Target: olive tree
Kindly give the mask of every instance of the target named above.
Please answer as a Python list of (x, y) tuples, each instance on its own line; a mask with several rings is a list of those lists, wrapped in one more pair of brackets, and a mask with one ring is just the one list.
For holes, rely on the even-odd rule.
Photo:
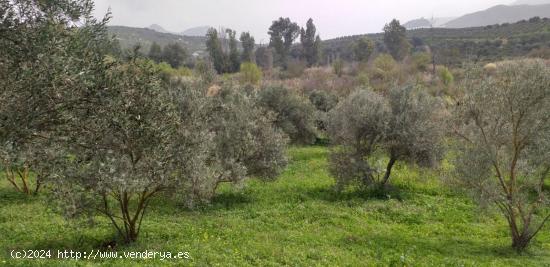
[(523, 251), (550, 218), (549, 202), (547, 185), (550, 178), (550, 70), (544, 62), (537, 60), (522, 60), (515, 62), (500, 63), (493, 76), (486, 76), (480, 68), (473, 69), (463, 84), (465, 95), (456, 106), (456, 119), (455, 132), (458, 137), (458, 153), (455, 163), (457, 180), (466, 188), (470, 189), (477, 200), (481, 203), (495, 205), (508, 222), (513, 248), (519, 251)]
[(58, 1), (0, 0), (0, 76), (0, 161), (6, 173), (5, 177), (18, 190), (26, 194), (36, 194), (43, 183), (43, 178), (51, 164), (46, 164), (52, 160), (54, 150), (47, 149), (57, 136), (56, 131), (66, 123), (65, 111), (77, 108), (83, 97), (74, 88), (89, 88), (96, 69), (102, 66), (105, 52), (110, 50), (111, 40), (108, 36), (105, 27), (108, 17), (100, 21), (92, 19), (93, 2), (89, 1), (62, 0)]
[(392, 168), (398, 160), (407, 161), (411, 163), (415, 163), (423, 167), (434, 167), (442, 157), (443, 153), (442, 141), (445, 129), (444, 124), (445, 114), (442, 108), (442, 103), (435, 98), (430, 96), (420, 88), (408, 85), (403, 87), (397, 87), (390, 90), (388, 97), (391, 112), (384, 140), (383, 147), (389, 158), (383, 178), (382, 183), (386, 185), (390, 177)]
[(283, 87), (269, 87), (262, 90), (258, 93), (257, 100), (260, 106), (266, 110), (276, 114), (274, 122), (276, 126), (283, 130), (290, 138), (291, 142), (302, 144), (311, 144), (315, 142), (317, 135), (315, 125), (315, 108), (308, 99), (304, 99), (296, 93)]
[(126, 243), (134, 242), (139, 236), (142, 221), (151, 199), (158, 193), (169, 188), (180, 179), (187, 179), (203, 163), (194, 159), (200, 158), (203, 152), (201, 145), (203, 136), (196, 131), (192, 122), (180, 120), (175, 107), (166, 89), (162, 87), (153, 63), (142, 60), (132, 59), (128, 64), (112, 62), (105, 72), (96, 76), (96, 82), (101, 85), (101, 89), (89, 93), (86, 104), (70, 113), (70, 119), (63, 143), (59, 148), (65, 158), (56, 172), (51, 173), (51, 179), (56, 196), (61, 200), (67, 215), (73, 216), (90, 213), (97, 211), (107, 217)]
[(377, 150), (385, 135), (388, 124), (390, 109), (386, 100), (380, 95), (366, 89), (355, 91), (342, 101), (329, 113), (328, 133), (332, 145), (330, 153), (329, 164), (330, 172), (336, 177), (337, 187), (340, 190), (352, 183), (359, 182), (359, 185), (366, 186), (376, 183), (374, 175), (375, 171), (367, 159)]
[[(195, 176), (189, 183), (181, 186), (178, 191), (182, 192), (188, 206), (193, 206), (197, 203), (207, 202), (214, 196), (219, 185), (223, 183), (230, 183), (236, 185), (242, 184), (247, 177), (253, 176), (269, 180), (275, 178), (282, 170), (286, 166), (287, 160), (285, 152), (287, 141), (286, 135), (274, 125), (274, 117), (267, 115), (265, 111), (255, 103), (253, 97), (245, 94), (239, 90), (228, 88), (221, 88), (217, 94), (209, 97), (200, 96), (196, 101), (203, 101), (202, 113), (204, 124), (202, 128), (210, 138), (208, 142), (208, 151), (204, 159), (206, 163), (207, 171)], [(188, 116), (188, 112), (182, 112), (182, 116)], [(190, 109), (192, 102), (186, 109)]]
[[(442, 117), (436, 100), (413, 86), (392, 88), (386, 98), (369, 90), (359, 90), (353, 93), (340, 103), (335, 109), (330, 112), (328, 130), (332, 145), (330, 158), (331, 164), (330, 170), (337, 180), (337, 185), (340, 189), (347, 184), (357, 182), (365, 186), (375, 185), (380, 186), (386, 186), (390, 178), (392, 169), (397, 161), (404, 161), (418, 164), (422, 166), (433, 166), (442, 155), (441, 141), (443, 137)], [(382, 152), (388, 159), (384, 170), (380, 170), (372, 164), (379, 159), (378, 152)]]
[(309, 94), (309, 101), (313, 104), (316, 109), (316, 125), (319, 130), (326, 131), (328, 112), (336, 106), (338, 102), (338, 97), (332, 93), (321, 90), (315, 90)]

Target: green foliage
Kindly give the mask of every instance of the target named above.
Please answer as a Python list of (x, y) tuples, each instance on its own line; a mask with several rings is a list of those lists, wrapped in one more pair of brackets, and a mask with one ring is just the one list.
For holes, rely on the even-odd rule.
[(304, 99), (292, 91), (283, 87), (267, 87), (269, 88), (262, 89), (257, 96), (259, 105), (263, 107), (268, 111), (276, 114), (276, 117), (274, 121), (275, 125), (284, 131), (290, 138), (293, 143), (304, 144), (311, 144), (316, 140), (315, 117), (315, 109), (311, 103), (308, 100)]
[(264, 70), (270, 71), (273, 67), (273, 52), (271, 48), (267, 47), (260, 47), (256, 50), (255, 54), (256, 64)]
[(62, 140), (68, 140), (58, 148), (60, 160), (59, 169), (50, 173), (55, 199), (59, 200), (66, 215), (70, 217), (91, 214), (98, 211), (109, 219), (125, 243), (135, 242), (140, 234), (140, 226), (151, 199), (158, 193), (194, 175), (202, 166), (195, 161), (204, 154), (200, 146), (205, 135), (193, 130), (200, 121), (189, 120), (178, 121), (175, 106), (157, 78), (155, 68), (149, 61), (133, 60), (126, 64), (113, 64), (99, 81), (105, 85), (101, 93), (88, 97), (81, 111), (70, 112), (69, 129)]
[(254, 37), (251, 36), (249, 32), (243, 32), (240, 37), (240, 41), (243, 49), (242, 54), (242, 61), (245, 62), (255, 62), (255, 53), (254, 55), (255, 42)]
[(214, 67), (218, 74), (231, 73), (238, 72), (240, 67), (241, 57), (237, 47), (236, 32), (230, 29), (226, 29), (225, 34), (229, 35), (227, 39), (228, 39), (229, 51), (224, 51), (221, 40), (216, 29), (212, 28), (208, 31), (206, 38), (207, 38), (206, 42), (207, 50)]
[(212, 61), (214, 68), (219, 75), (225, 72), (227, 68), (227, 64), (226, 55), (224, 54), (217, 30), (213, 28), (210, 28), (206, 36), (207, 40), (206, 42), (207, 50), (210, 56), (210, 60)]
[[(69, 0), (40, 2), (27, 0), (19, 1), (0, 1), (0, 44), (1, 50), (0, 59), (0, 162), (2, 171), (6, 171), (6, 177), (17, 190), (29, 195), (37, 193), (46, 175), (56, 165), (52, 159), (55, 149), (50, 148), (50, 144), (58, 139), (58, 131), (63, 131), (66, 120), (65, 113), (69, 110), (78, 108), (83, 99), (82, 91), (74, 90), (78, 88), (92, 90), (95, 71), (104, 67), (105, 55), (112, 51), (112, 40), (108, 37), (105, 26), (108, 18), (99, 21), (91, 17), (94, 5), (89, 1), (73, 1)], [(76, 23), (78, 28), (73, 27)]]
[(363, 37), (354, 42), (352, 47), (354, 55), (354, 59), (360, 62), (364, 62), (368, 61), (374, 50), (374, 46), (375, 46), (373, 41), (366, 37)]
[(388, 54), (382, 54), (378, 56), (377, 56), (373, 62), (373, 66), (377, 69), (379, 69), (386, 73), (390, 73), (394, 71), (397, 67), (398, 63), (394, 60), (392, 56)]
[(241, 64), (240, 70), (240, 74), (241, 82), (247, 84), (245, 83), (256, 85), (260, 83), (262, 79), (262, 73), (260, 69), (256, 66), (256, 64), (250, 62), (246, 62)]
[(449, 86), (454, 82), (454, 78), (453, 74), (449, 71), (449, 69), (445, 67), (441, 67), (438, 71), (439, 78), (443, 83), (445, 86)]
[(162, 49), (160, 45), (155, 42), (153, 42), (150, 48), (148, 55), (149, 58), (157, 63), (158, 63), (162, 62), (163, 58)]
[[(397, 74), (398, 74), (398, 63), (394, 60), (392, 56), (388, 54), (381, 54), (375, 58), (372, 64), (372, 69), (370, 73), (370, 81), (380, 83), (383, 90), (387, 90), (388, 87), (393, 85), (389, 84), (399, 78)], [(378, 86), (377, 89), (381, 89)]]
[(328, 112), (334, 108), (338, 103), (338, 97), (335, 95), (328, 92), (324, 90), (316, 90), (310, 93), (309, 98), (310, 102), (315, 106), (316, 110), (316, 120), (317, 128), (324, 131), (327, 129)]
[(413, 63), (415, 69), (419, 71), (424, 72), (428, 70), (432, 60), (431, 54), (426, 52), (418, 52), (413, 54), (412, 59), (412, 65)]
[(410, 46), (406, 36), (406, 28), (402, 26), (398, 20), (394, 19), (389, 23), (385, 25), (384, 29), (384, 43), (389, 52), (393, 57), (395, 59), (400, 61), (409, 54)]
[(269, 29), (270, 41), (269, 46), (275, 49), (277, 57), (277, 61), (279, 65), (286, 69), (287, 65), (288, 56), (293, 43), (295, 39), (299, 36), (300, 32), (300, 28), (297, 24), (293, 22), (288, 18), (281, 18), (273, 22)]
[(200, 60), (195, 63), (195, 67), (194, 70), (197, 76), (201, 78), (201, 79), (205, 84), (209, 84), (213, 82), (216, 76), (216, 71), (212, 65), (212, 62)]
[[(423, 166), (433, 166), (441, 158), (442, 152), (441, 143), (443, 136), (443, 129), (437, 103), (433, 98), (411, 86), (392, 89), (386, 99), (380, 95), (369, 90), (359, 90), (353, 93), (344, 100), (330, 113), (329, 118), (328, 132), (333, 145), (331, 153), (331, 173), (336, 177), (338, 189), (343, 190), (346, 185), (357, 183), (363, 186), (378, 185), (385, 186), (388, 182), (394, 164), (399, 160), (417, 163)], [(375, 167), (377, 152), (385, 152), (389, 159), (384, 171)]]
[(335, 74), (339, 77), (341, 77), (343, 75), (344, 71), (344, 61), (340, 59), (336, 59), (333, 63), (332, 66), (334, 74)]
[(456, 132), (459, 139), (457, 156), (455, 164), (459, 184), (471, 190), (472, 194), (480, 203), (495, 205), (508, 222), (513, 248), (520, 251), (525, 249), (550, 217), (547, 187), (550, 167), (550, 101), (550, 68), (541, 60), (523, 60), (516, 62), (507, 62), (500, 64), (493, 75), (487, 77), (480, 68), (473, 69), (463, 84), (465, 95), (456, 107)]
[(236, 33), (235, 31), (230, 29), (226, 29), (226, 32), (228, 36), (229, 42), (229, 53), (227, 57), (228, 59), (228, 72), (233, 73), (238, 72), (241, 62), (241, 56), (239, 53), (237, 46)]
[(187, 52), (183, 46), (182, 46), (178, 43), (172, 43), (164, 47), (162, 51), (162, 55), (161, 60), (171, 65), (172, 67), (176, 69), (182, 66), (187, 58)]
[(168, 79), (172, 77), (189, 77), (193, 75), (193, 71), (190, 69), (186, 67), (180, 67), (176, 69), (172, 68), (172, 66), (167, 63), (163, 62), (161, 63), (156, 65), (160, 74), (161, 75), (166, 79)]
[(306, 29), (302, 28), (300, 32), (300, 40), (302, 45), (303, 55), (306, 61), (308, 66), (310, 67), (314, 65), (318, 62), (320, 55), (321, 45), (321, 41), (320, 37), (316, 33), (316, 28), (311, 17), (307, 22)]

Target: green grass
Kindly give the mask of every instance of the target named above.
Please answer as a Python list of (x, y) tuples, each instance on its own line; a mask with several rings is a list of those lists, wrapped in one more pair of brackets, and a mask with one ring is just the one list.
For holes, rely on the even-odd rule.
[(95, 226), (69, 224), (44, 204), (46, 198), (26, 198), (13, 191), (5, 181), (0, 182), (0, 265), (17, 266), (39, 265), (54, 266), (125, 265), (260, 266), (448, 266), (550, 266), (550, 227), (545, 227), (525, 254), (519, 255), (511, 250), (506, 223), (499, 215), (482, 213), (470, 199), (443, 186), (435, 173), (425, 172), (399, 165), (391, 179), (399, 196), (390, 196), (386, 199), (378, 199), (353, 191), (336, 194), (332, 189), (334, 182), (327, 172), (327, 149), (322, 147), (291, 148), (292, 163), (276, 182), (249, 181), (243, 189), (224, 187), (210, 206), (194, 211), (189, 211), (161, 197), (156, 199), (145, 219), (139, 241), (131, 246), (117, 247), (116, 251), (189, 251), (192, 260), (97, 260), (93, 261), (27, 260), (11, 260), (9, 254), (12, 249), (70, 249), (84, 251), (99, 247), (114, 234), (110, 224), (102, 218), (98, 219)]

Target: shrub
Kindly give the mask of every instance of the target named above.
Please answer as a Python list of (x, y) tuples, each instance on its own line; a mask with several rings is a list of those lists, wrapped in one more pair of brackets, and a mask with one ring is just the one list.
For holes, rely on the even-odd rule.
[(396, 62), (391, 55), (387, 54), (382, 54), (374, 59), (373, 64), (373, 70), (371, 73), (371, 80), (378, 80), (384, 83), (388, 82), (394, 78), (397, 71), (397, 67), (398, 67)]
[(262, 77), (262, 73), (260, 69), (256, 66), (256, 64), (250, 62), (246, 62), (242, 64), (241, 65), (240, 70), (240, 74), (241, 82), (246, 84), (246, 83), (255, 85), (259, 83), (261, 81)]
[[(369, 90), (359, 90), (352, 94), (338, 105), (330, 114), (329, 125), (329, 134), (333, 146), (331, 154), (331, 171), (336, 178), (339, 188), (353, 182), (358, 182), (364, 186), (375, 185), (385, 186), (389, 180), (393, 166), (399, 160), (411, 162), (426, 166), (433, 166), (442, 155), (441, 143), (443, 132), (437, 101), (420, 90), (411, 86), (391, 89), (387, 99)], [(369, 162), (373, 161), (377, 151), (385, 151), (389, 159), (385, 170), (381, 172), (370, 166)]]
[(315, 109), (311, 103), (307, 100), (302, 98), (295, 93), (283, 87), (269, 87), (260, 91), (257, 97), (259, 105), (267, 110), (276, 114), (274, 123), (288, 135), (293, 143), (306, 144), (311, 144), (316, 140), (315, 119)]
[(293, 61), (288, 62), (286, 70), (281, 73), (281, 78), (284, 79), (290, 79), (297, 78), (303, 75), (304, 72), (306, 68), (306, 63), (301, 61), (293, 60)]
[(196, 73), (197, 76), (201, 78), (202, 82), (206, 84), (210, 84), (215, 80), (216, 76), (216, 72), (211, 62), (207, 61), (200, 60), (195, 64), (195, 68), (194, 69)]
[(487, 64), (483, 67), (483, 68), (486, 73), (490, 75), (495, 74), (498, 68), (496, 64), (494, 63), (489, 63)]
[(335, 74), (339, 77), (341, 77), (343, 75), (344, 71), (344, 61), (340, 59), (338, 59), (334, 61), (332, 65), (334, 74)]
[(327, 113), (331, 110), (337, 105), (338, 101), (338, 97), (325, 91), (317, 90), (310, 93), (309, 98), (310, 102), (315, 106), (316, 110), (316, 120), (317, 128), (321, 130), (326, 130), (327, 120)]
[(430, 54), (426, 52), (419, 52), (414, 54), (413, 53), (412, 60), (413, 64), (416, 69), (423, 72), (427, 71), (431, 63), (432, 59)]
[(157, 64), (158, 71), (162, 78), (166, 81), (168, 81), (173, 78), (184, 77), (189, 77), (193, 75), (193, 74), (192, 70), (188, 68), (183, 66), (176, 69), (171, 66), (170, 64), (164, 62), (160, 62), (162, 63)]
[(453, 74), (449, 71), (449, 69), (445, 67), (441, 67), (438, 71), (439, 77), (443, 84), (447, 86), (449, 86), (454, 82), (454, 78)]
[(456, 133), (459, 138), (458, 153), (455, 164), (457, 181), (464, 187), (470, 190), (480, 203), (496, 205), (508, 223), (512, 241), (512, 247), (519, 251), (523, 251), (542, 228), (546, 221), (550, 219), (547, 184), (550, 168), (550, 102), (550, 70), (541, 60), (523, 60), (516, 62), (501, 63), (494, 76), (484, 77), (481, 69), (477, 68), (471, 71), (463, 84), (465, 95), (456, 107)]

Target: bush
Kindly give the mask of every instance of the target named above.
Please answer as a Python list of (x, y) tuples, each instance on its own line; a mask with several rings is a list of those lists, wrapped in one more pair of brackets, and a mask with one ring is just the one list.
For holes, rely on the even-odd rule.
[(339, 77), (341, 77), (343, 75), (344, 71), (344, 61), (340, 59), (338, 59), (334, 61), (332, 65), (334, 74), (335, 74)]
[(262, 78), (262, 73), (260, 69), (256, 66), (256, 64), (250, 62), (246, 62), (242, 64), (241, 65), (240, 70), (240, 74), (241, 82), (246, 84), (246, 83), (255, 85), (260, 83), (260, 82)]
[(415, 68), (416, 69), (422, 72), (423, 72), (427, 71), (431, 63), (432, 59), (430, 54), (426, 52), (419, 52), (412, 55), (412, 61)]
[(211, 62), (207, 61), (199, 60), (195, 65), (194, 69), (197, 76), (201, 78), (202, 82), (206, 84), (211, 84), (215, 79), (217, 74)]
[(480, 68), (471, 70), (463, 85), (466, 94), (456, 107), (456, 132), (458, 139), (458, 153), (455, 163), (457, 180), (461, 186), (471, 190), (473, 196), (481, 203), (495, 205), (506, 219), (509, 225), (513, 248), (519, 251), (524, 250), (550, 217), (548, 206), (550, 196), (546, 187), (550, 170), (550, 95), (550, 68), (541, 60), (523, 60), (516, 62), (508, 62), (500, 64), (494, 75), (490, 77), (485, 76)]
[(281, 79), (290, 79), (297, 78), (303, 75), (304, 72), (306, 68), (307, 67), (305, 62), (299, 61), (293, 60), (295, 61), (290, 61), (287, 65), (287, 66), (286, 70), (281, 73)]
[(257, 97), (259, 105), (267, 110), (276, 114), (274, 123), (288, 135), (293, 143), (304, 144), (310, 144), (314, 143), (316, 139), (315, 120), (315, 109), (311, 103), (307, 100), (302, 98), (295, 93), (283, 87), (269, 87), (260, 91)]
[(335, 95), (326, 92), (326, 91), (317, 90), (312, 92), (309, 96), (310, 102), (315, 106), (316, 110), (316, 120), (317, 128), (321, 130), (326, 130), (327, 120), (327, 113), (331, 110), (337, 105), (338, 101), (338, 97)]
[(454, 77), (452, 73), (450, 72), (448, 68), (444, 67), (440, 67), (438, 71), (439, 78), (445, 86), (450, 86), (454, 81)]

